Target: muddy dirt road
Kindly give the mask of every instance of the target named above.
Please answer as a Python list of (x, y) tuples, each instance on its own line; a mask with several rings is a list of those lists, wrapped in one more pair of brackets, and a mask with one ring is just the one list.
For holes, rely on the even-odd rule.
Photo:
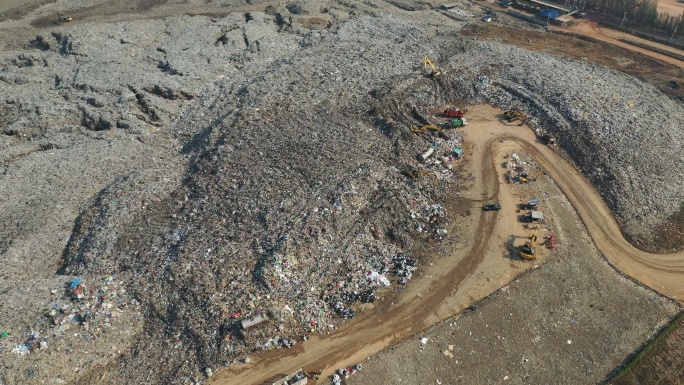
[[(262, 353), (256, 356), (250, 364), (233, 366), (222, 371), (212, 379), (211, 384), (257, 384), (275, 375), (301, 368), (310, 369), (324, 369), (324, 375), (329, 375), (338, 367), (362, 360), (392, 343), (412, 335), (452, 316), (480, 298), (514, 278), (513, 271), (501, 271), (504, 275), (485, 284), (469, 278), (497, 253), (496, 248), (489, 248), (492, 239), (507, 234), (497, 234), (495, 228), (502, 232), (509, 231), (508, 227), (496, 227), (497, 218), (486, 212), (481, 212), (471, 217), (474, 240), (469, 246), (450, 257), (428, 268), (423, 277), (412, 284), (392, 307), (387, 302), (329, 335), (317, 336), (293, 349)], [(652, 255), (636, 249), (624, 239), (616, 222), (596, 191), (583, 178), (574, 167), (545, 146), (537, 142), (534, 133), (526, 127), (511, 126), (495, 119), (502, 112), (489, 106), (478, 106), (469, 111), (470, 124), (466, 129), (466, 139), (472, 147), (470, 168), (475, 178), (470, 197), (482, 196), (486, 200), (512, 201), (506, 184), (500, 189), (495, 162), (514, 146), (532, 156), (561, 189), (575, 208), (599, 250), (616, 268), (657, 291), (681, 302), (684, 300), (684, 252), (666, 255)]]

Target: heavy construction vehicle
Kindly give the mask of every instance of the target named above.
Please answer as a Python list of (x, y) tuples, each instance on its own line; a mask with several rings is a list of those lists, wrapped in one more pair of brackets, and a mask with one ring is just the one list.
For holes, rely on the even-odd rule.
[(65, 15), (61, 13), (59, 13), (58, 16), (58, 21), (61, 22), (69, 22), (73, 21), (73, 18)]
[(452, 118), (463, 118), (465, 113), (465, 111), (455, 107), (448, 107), (448, 108), (444, 110), (443, 114), (445, 117)]
[(536, 231), (525, 244), (519, 247), (519, 254), (521, 258), (528, 260), (532, 260), (536, 259), (535, 252), (536, 254), (536, 248), (533, 246), (537, 239), (537, 233)]
[(542, 170), (540, 170), (529, 174), (527, 173), (522, 173), (518, 176), (518, 180), (522, 183), (527, 183), (534, 180), (533, 178), (538, 175), (543, 175), (546, 173)]
[(412, 126), (410, 128), (411, 132), (416, 133), (422, 133), (426, 131), (427, 130), (432, 130), (438, 132), (442, 131), (442, 128), (438, 126), (430, 124), (422, 126), (423, 127), (417, 128), (416, 128)]
[(437, 173), (423, 170), (414, 166), (410, 164), (406, 164), (403, 168), (403, 173), (408, 176), (415, 179), (419, 177), (419, 175), (430, 175), (433, 179), (433, 187), (437, 187), (439, 180)]
[(424, 56), (424, 70), (425, 76), (432, 78), (436, 78), (442, 75), (442, 71), (435, 67), (435, 66), (431, 61), (428, 56)]
[(464, 118), (455, 118), (448, 121), (450, 122), (445, 123), (445, 126), (448, 128), (462, 127), (467, 125), (467, 120)]
[(504, 116), (505, 116), (508, 122), (513, 122), (517, 120), (521, 121), (520, 122), (519, 126), (521, 126), (525, 123), (526, 123), (529, 118), (529, 116), (522, 112), (518, 110), (508, 110), (504, 112)]

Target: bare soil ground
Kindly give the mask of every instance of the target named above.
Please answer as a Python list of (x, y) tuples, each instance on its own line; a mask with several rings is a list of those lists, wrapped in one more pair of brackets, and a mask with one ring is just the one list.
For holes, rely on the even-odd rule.
[(675, 16), (681, 15), (684, 10), (684, 4), (679, 1), (675, 0), (658, 0), (658, 12), (667, 12)]

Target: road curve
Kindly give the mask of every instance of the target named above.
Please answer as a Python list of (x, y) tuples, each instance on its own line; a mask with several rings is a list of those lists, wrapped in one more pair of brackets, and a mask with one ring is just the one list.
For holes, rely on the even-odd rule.
[[(575, 167), (548, 147), (539, 143), (534, 133), (528, 129), (502, 131), (498, 128), (490, 130), (495, 137), (486, 138), (486, 142), (474, 143), (486, 147), (488, 152), (496, 154), (496, 147), (502, 139), (514, 141), (520, 147), (521, 151), (531, 156), (546, 173), (554, 181), (576, 210), (586, 229), (601, 254), (618, 270), (658, 292), (679, 302), (684, 304), (684, 250), (675, 253), (663, 254), (652, 254), (636, 248), (625, 239), (611, 212), (594, 187), (590, 185)], [(479, 111), (488, 110), (486, 106), (480, 106)]]
[(513, 140), (521, 146), (522, 151), (532, 156), (535, 160), (555, 182), (574, 207), (599, 251), (609, 262), (619, 270), (645, 285), (679, 302), (684, 302), (684, 251), (667, 254), (651, 254), (632, 246), (624, 237), (612, 214), (598, 193), (581, 175), (574, 167), (547, 147), (538, 144), (518, 134), (511, 133), (501, 136), (501, 138)]
[[(234, 365), (219, 371), (208, 383), (217, 385), (242, 384), (258, 384), (275, 375), (289, 372), (299, 368), (317, 369), (324, 368), (324, 376), (331, 375), (333, 369), (354, 362), (358, 362), (390, 345), (424, 330), (461, 311), (468, 303), (450, 303), (445, 307), (455, 310), (437, 314), (436, 309), (454, 299), (453, 294), (469, 275), (474, 273), (484, 258), (488, 242), (493, 235), (496, 218), (481, 212), (472, 221), (476, 236), (468, 248), (454, 253), (454, 265), (440, 272), (436, 268), (429, 272), (433, 279), (421, 278), (419, 282), (413, 282), (392, 306), (384, 303), (328, 335), (316, 335), (304, 344), (296, 345), (293, 349), (265, 352), (255, 355), (253, 363), (246, 365)], [(482, 194), (491, 200), (499, 196), (499, 185), (496, 167), (501, 156), (501, 141), (505, 140), (508, 149), (512, 142), (536, 161), (556, 183), (574, 207), (598, 249), (613, 266), (634, 279), (671, 298), (684, 302), (684, 251), (671, 254), (649, 254), (634, 247), (624, 239), (617, 223), (597, 192), (574, 167), (547, 147), (537, 142), (536, 136), (529, 128), (504, 125), (494, 117), (501, 111), (488, 106), (476, 106), (469, 111), (469, 125), (466, 131), (466, 140), (473, 145), (471, 171), (476, 177), (472, 188), (474, 195)]]

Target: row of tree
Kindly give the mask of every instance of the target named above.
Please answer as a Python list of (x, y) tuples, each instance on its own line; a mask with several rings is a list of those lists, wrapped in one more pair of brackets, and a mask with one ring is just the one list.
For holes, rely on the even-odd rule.
[(672, 15), (666, 12), (658, 13), (658, 0), (586, 0), (586, 8), (622, 19), (625, 26), (641, 28), (649, 28), (669, 35), (684, 36), (684, 13), (677, 16)]

